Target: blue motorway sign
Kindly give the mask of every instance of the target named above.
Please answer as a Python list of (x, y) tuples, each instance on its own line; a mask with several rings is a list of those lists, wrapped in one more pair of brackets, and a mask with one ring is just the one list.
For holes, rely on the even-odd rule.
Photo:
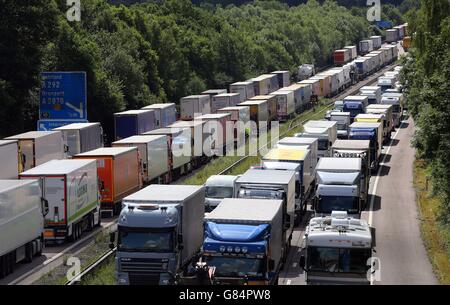
[(41, 75), (41, 81), (39, 118), (42, 120), (57, 119), (61, 120), (68, 119), (72, 120), (75, 119), (87, 119), (87, 100), (86, 77), (86, 72), (43, 72)]
[(87, 120), (38, 120), (37, 125), (37, 130), (40, 131), (49, 131), (55, 128), (56, 128), (70, 124), (75, 123), (86, 123), (89, 121)]

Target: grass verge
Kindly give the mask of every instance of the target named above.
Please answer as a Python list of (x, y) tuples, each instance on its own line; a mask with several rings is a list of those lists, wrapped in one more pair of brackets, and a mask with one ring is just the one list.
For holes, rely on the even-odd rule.
[(437, 221), (437, 216), (441, 202), (439, 197), (432, 194), (432, 186), (427, 180), (429, 173), (427, 167), (426, 162), (422, 160), (416, 160), (414, 163), (414, 186), (416, 190), (416, 194), (417, 202), (421, 219), (421, 231), (424, 243), (426, 248), (435, 273), (440, 283), (446, 285), (450, 285), (450, 226), (445, 227)]

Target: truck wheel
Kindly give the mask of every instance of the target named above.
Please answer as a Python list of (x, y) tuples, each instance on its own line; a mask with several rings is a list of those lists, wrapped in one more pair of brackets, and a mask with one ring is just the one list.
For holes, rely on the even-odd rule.
[(300, 223), (301, 218), (301, 214), (298, 210), (295, 215), (294, 226), (294, 227), (298, 227)]
[(88, 224), (87, 231), (92, 231), (95, 225), (94, 220), (94, 216), (92, 212), (91, 212), (88, 217)]
[(6, 267), (5, 260), (6, 262), (5, 256), (0, 256), (0, 279), (4, 278), (6, 275)]

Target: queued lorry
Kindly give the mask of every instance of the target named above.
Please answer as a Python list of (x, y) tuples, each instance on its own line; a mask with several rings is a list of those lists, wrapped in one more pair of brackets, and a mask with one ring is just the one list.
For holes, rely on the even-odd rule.
[(290, 84), (290, 71), (284, 70), (280, 71), (274, 71), (269, 74), (275, 74), (277, 77), (278, 82), (278, 86), (279, 88), (283, 88), (289, 86)]
[(252, 130), (250, 131), (259, 134), (259, 132), (264, 132), (269, 127), (268, 122), (269, 117), (268, 106), (268, 100), (248, 100), (244, 102), (237, 105), (237, 106), (242, 107), (249, 107), (250, 111), (250, 121), (256, 123), (257, 131)]
[(240, 102), (245, 102), (245, 101), (250, 99), (255, 96), (255, 94), (253, 82), (249, 81), (246, 81), (242, 82), (237, 82), (230, 85), (230, 93), (239, 93), (240, 98)]
[(145, 132), (155, 129), (155, 111), (149, 109), (141, 110), (130, 110), (114, 114), (114, 119), (115, 141), (120, 140), (134, 135), (138, 135)]
[(177, 114), (176, 107), (175, 103), (156, 103), (140, 108), (143, 110), (153, 110), (154, 112), (155, 121), (154, 128), (164, 128), (171, 124), (175, 122), (177, 118)]
[(377, 123), (382, 123), (383, 127), (383, 144), (388, 142), (390, 140), (390, 136), (389, 127), (387, 123), (386, 118), (383, 114), (371, 113), (367, 113), (363, 114), (360, 114), (355, 117), (355, 122)]
[(32, 131), (5, 138), (4, 140), (17, 140), (19, 144), (19, 149), (21, 153), (19, 161), (22, 164), (18, 167), (24, 171), (45, 163), (53, 159), (61, 160), (65, 158), (63, 137), (60, 131)]
[(48, 212), (45, 216), (45, 229), (43, 234), (45, 243), (62, 243), (65, 241), (73, 241), (79, 239), (84, 231), (90, 231), (101, 222), (100, 215), (101, 211), (99, 190), (98, 189), (97, 164), (96, 160), (79, 160), (70, 159), (66, 160), (52, 160), (44, 164), (31, 169), (20, 174), (20, 180), (39, 179), (42, 190), (42, 196), (48, 203)]
[(235, 106), (233, 107), (226, 107), (218, 110), (217, 112), (218, 114), (223, 113), (228, 113), (231, 115), (230, 120), (234, 125), (233, 129), (235, 146), (237, 147), (245, 143), (245, 138), (249, 136), (249, 134), (245, 129), (249, 127), (248, 124), (250, 121), (250, 107), (240, 106)]
[(295, 113), (296, 108), (295, 101), (294, 91), (290, 90), (288, 90), (280, 89), (280, 90), (273, 92), (272, 95), (275, 95), (277, 99), (277, 116), (278, 120), (282, 121), (286, 121), (292, 117)]
[[(250, 97), (250, 101), (255, 101), (253, 100), (262, 101), (266, 101), (267, 103), (267, 121), (269, 122), (276, 121), (278, 120), (277, 105), (278, 100), (277, 96), (273, 95), (274, 94), (270, 94), (268, 95), (258, 95), (251, 98)], [(270, 130), (270, 123), (268, 127)]]
[(226, 107), (230, 107), (235, 106), (241, 102), (240, 93), (222, 93), (224, 94), (219, 94), (211, 97), (211, 114), (215, 114), (218, 110), (223, 108)]
[(368, 189), (363, 189), (364, 181), (362, 175), (362, 163), (361, 158), (332, 158), (321, 158), (318, 163), (316, 169), (316, 193), (314, 198), (313, 209), (317, 217), (329, 214), (334, 211), (344, 211), (357, 217), (364, 208), (367, 198)]
[(43, 199), (40, 185), (38, 179), (28, 180), (14, 180), (6, 179), (0, 181), (0, 280), (14, 271), (16, 263), (23, 262), (31, 262), (35, 256), (40, 256), (44, 246), (43, 234), (44, 236), (44, 218), (48, 210), (47, 202)]
[[(202, 269), (206, 275), (206, 283), (198, 284), (223, 285), (277, 285), (280, 272), (286, 260), (288, 249), (285, 243), (285, 232), (283, 222), (283, 200), (253, 199), (244, 199), (224, 199), (215, 210), (205, 216), (205, 227), (201, 258), (199, 264), (206, 264)], [(197, 273), (197, 278), (201, 277)]]
[[(184, 272), (189, 264), (200, 252), (203, 240), (203, 229), (205, 190), (203, 186), (178, 185), (164, 185), (152, 184), (141, 190), (124, 198), (122, 203), (123, 207), (118, 219), (117, 240), (117, 247), (115, 259), (117, 284), (122, 285), (163, 285), (174, 284), (179, 275)], [(110, 233), (110, 249), (115, 247), (116, 233)]]
[(348, 96), (344, 98), (343, 103), (343, 111), (346, 112), (350, 112), (350, 121), (351, 123), (355, 120), (354, 119), (358, 114), (365, 113), (365, 110), (368, 105), (368, 97), (363, 95), (358, 95), (354, 96)]
[(390, 89), (395, 88), (395, 78), (391, 76), (382, 76), (378, 78), (377, 83), (378, 86), (381, 87), (382, 95), (386, 90)]
[(140, 167), (142, 180), (142, 184), (148, 184), (152, 182), (161, 183), (170, 183), (169, 166), (169, 150), (168, 143), (169, 141), (166, 135), (139, 135), (126, 138), (112, 143), (111, 147), (137, 147), (139, 153)]
[(331, 147), (334, 142), (337, 138), (337, 122), (324, 120), (322, 121), (310, 120), (304, 124), (303, 128), (303, 132), (295, 134), (295, 137), (318, 138), (318, 157), (326, 157), (330, 156), (331, 152)]
[[(192, 95), (184, 97), (180, 99), (180, 119), (189, 121), (200, 115), (207, 114), (211, 113), (211, 95)], [(167, 125), (170, 126), (171, 124)]]
[(202, 92), (201, 91), (201, 95), (208, 95), (212, 98), (214, 96), (219, 94), (228, 93), (227, 90), (228, 89), (210, 89), (206, 90)]
[(369, 123), (355, 122), (350, 125), (350, 130), (349, 139), (354, 140), (370, 140), (370, 169), (373, 171), (377, 171), (379, 166), (379, 162), (381, 154), (383, 144), (383, 127), (382, 123)]
[(274, 170), (279, 170), (294, 171), (296, 180), (295, 187), (296, 198), (295, 205), (295, 216), (294, 225), (299, 226), (300, 222), (307, 210), (307, 205), (312, 193), (314, 186), (314, 170), (312, 156), (310, 150), (303, 147), (296, 146), (298, 147), (284, 148), (272, 148), (262, 159), (262, 163), (263, 169)]
[(66, 146), (65, 153), (68, 158), (74, 155), (96, 149), (104, 146), (103, 130), (99, 122), (93, 123), (74, 123), (63, 126), (53, 129), (55, 131), (60, 131), (62, 134), (63, 140)]
[(192, 170), (191, 158), (192, 158), (192, 146), (190, 130), (189, 128), (171, 128), (167, 127), (165, 128), (161, 128), (142, 134), (143, 136), (150, 135), (162, 135), (167, 136), (168, 143), (168, 147), (169, 177), (169, 181), (173, 181), (177, 179), (182, 175), (186, 174)]
[(330, 115), (329, 120), (332, 121), (336, 121), (337, 123), (337, 139), (346, 139), (348, 138), (348, 134), (351, 117), (350, 119), (350, 112), (331, 112)]
[(403, 113), (403, 94), (401, 93), (384, 93), (382, 96), (381, 104), (388, 105), (392, 105), (392, 110), (394, 125), (394, 127), (399, 127), (401, 124)]
[(332, 148), (332, 158), (361, 158), (361, 193), (363, 201), (363, 207), (367, 204), (369, 185), (371, 175), (370, 168), (370, 140), (336, 140)]
[(318, 155), (318, 139), (316, 138), (302, 137), (284, 137), (278, 141), (275, 147), (278, 148), (305, 148), (310, 150), (311, 156), (311, 160), (312, 168), (315, 169), (315, 167), (319, 158)]
[(225, 154), (230, 148), (234, 148), (234, 133), (232, 129), (231, 120), (231, 113), (216, 113), (214, 114), (207, 114), (197, 117), (196, 120), (200, 120), (205, 122), (204, 128), (210, 135), (206, 140), (203, 145), (211, 148), (213, 154), (217, 156), (221, 156)]
[(236, 181), (237, 193), (238, 198), (251, 199), (260, 199), (283, 200), (283, 242), (287, 245), (283, 248), (287, 250), (282, 254), (282, 260), (285, 261), (291, 244), (295, 218), (295, 172), (287, 170), (269, 170), (249, 169), (241, 176)]
[(375, 246), (375, 241), (374, 230), (369, 226), (365, 220), (348, 217), (345, 211), (333, 211), (330, 216), (320, 217), (315, 217), (311, 219), (305, 231), (304, 240), (304, 254), (300, 258), (299, 266), (305, 271), (306, 281), (307, 284), (358, 284), (370, 285), (370, 279), (366, 276), (371, 265), (367, 263), (372, 256), (372, 252)]
[(236, 181), (239, 176), (229, 175), (211, 175), (206, 181), (204, 185), (205, 187), (205, 211), (209, 212), (216, 208), (223, 199), (228, 198), (233, 198), (237, 197), (236, 186)]
[(120, 211), (121, 207), (120, 202), (126, 196), (138, 190), (142, 186), (142, 181), (138, 148), (134, 146), (132, 147), (106, 147), (75, 155), (72, 159), (95, 159), (97, 162), (98, 186), (100, 190), (101, 200), (101, 210), (102, 214), (107, 214), (111, 216), (117, 215)]
[(22, 170), (21, 171), (22, 162), (18, 162), (21, 156), (19, 144), (17, 140), (0, 140), (0, 165), (1, 169), (0, 174), (0, 179), (17, 179), (19, 174)]
[(368, 98), (368, 104), (380, 104), (381, 102), (381, 96), (382, 92), (381, 91), (381, 87), (377, 86), (364, 86), (360, 88), (360, 90), (359, 94), (362, 95), (366, 95)]
[(373, 105), (369, 105), (366, 109), (366, 113), (378, 114), (382, 114), (386, 123), (387, 131), (389, 138), (391, 133), (394, 129), (393, 109), (393, 105), (375, 104), (371, 104)]

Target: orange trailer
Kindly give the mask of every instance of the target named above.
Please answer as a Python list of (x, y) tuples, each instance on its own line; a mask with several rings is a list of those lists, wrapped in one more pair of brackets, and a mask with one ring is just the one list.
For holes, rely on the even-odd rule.
[(74, 159), (97, 159), (97, 168), (101, 198), (101, 207), (102, 213), (109, 213), (111, 216), (120, 212), (121, 208), (121, 200), (128, 195), (140, 189), (141, 185), (141, 176), (138, 151), (138, 147), (107, 147), (93, 150), (73, 156)]

